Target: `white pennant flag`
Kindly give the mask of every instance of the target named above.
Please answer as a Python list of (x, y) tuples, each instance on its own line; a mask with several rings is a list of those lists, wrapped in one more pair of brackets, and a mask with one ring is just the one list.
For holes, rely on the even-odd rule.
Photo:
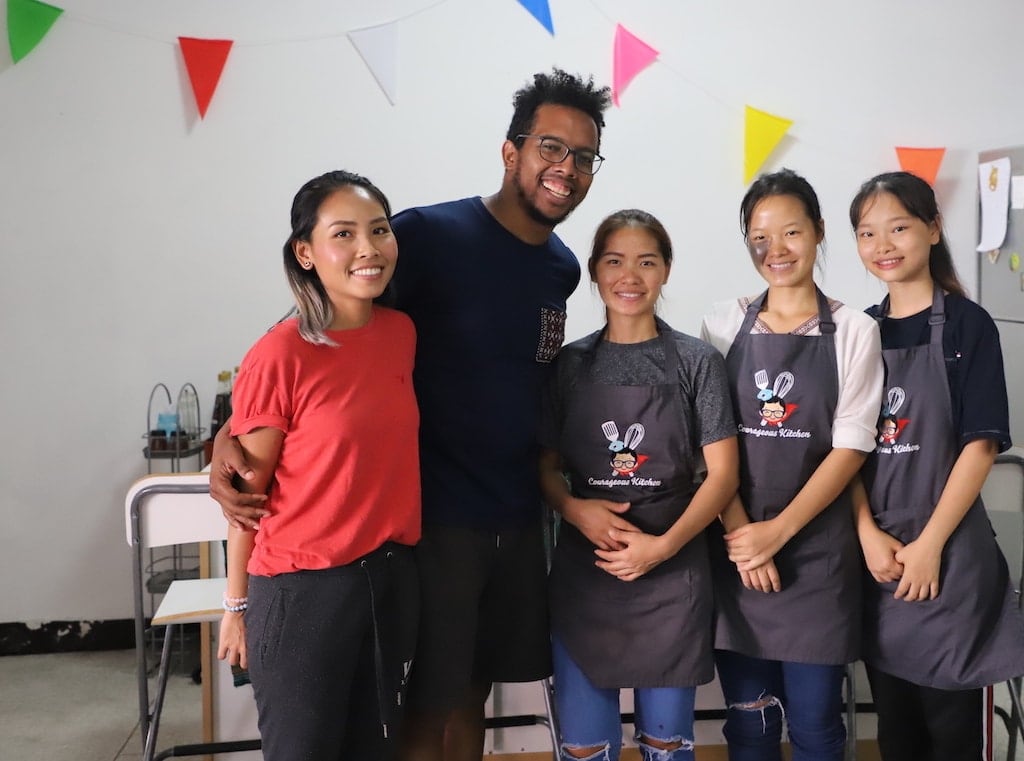
[(392, 105), (396, 104), (397, 94), (397, 67), (398, 21), (348, 32), (348, 36)]

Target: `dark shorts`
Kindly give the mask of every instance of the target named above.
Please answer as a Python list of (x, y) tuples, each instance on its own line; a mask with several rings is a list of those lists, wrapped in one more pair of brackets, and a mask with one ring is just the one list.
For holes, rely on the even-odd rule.
[(409, 687), (411, 709), (418, 712), (447, 711), (466, 703), (473, 683), (536, 681), (552, 674), (547, 603), (547, 573), (542, 530), (539, 519), (535, 527), (499, 532), (425, 524), (422, 538), (415, 550), (421, 588), (421, 612), (418, 645)]

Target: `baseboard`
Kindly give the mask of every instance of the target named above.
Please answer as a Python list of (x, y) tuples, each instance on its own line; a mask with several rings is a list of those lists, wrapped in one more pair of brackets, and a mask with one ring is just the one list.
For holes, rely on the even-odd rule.
[(10, 622), (0, 624), (0, 656), (85, 651), (115, 650), (133, 648), (135, 643), (133, 618), (120, 620), (88, 621)]

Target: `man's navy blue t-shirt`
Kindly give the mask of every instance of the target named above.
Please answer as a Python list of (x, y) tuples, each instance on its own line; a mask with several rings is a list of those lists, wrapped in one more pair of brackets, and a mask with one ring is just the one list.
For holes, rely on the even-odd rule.
[(420, 436), (424, 523), (489, 529), (516, 528), (538, 518), (541, 501), (537, 466), (540, 395), (552, 361), (563, 343), (566, 302), (580, 280), (580, 265), (573, 254), (554, 233), (543, 245), (525, 244), (496, 222), (479, 197), (402, 211), (391, 220), (399, 245), (399, 259), (393, 283), (395, 306), (411, 316), (418, 332), (414, 379), (421, 416)]

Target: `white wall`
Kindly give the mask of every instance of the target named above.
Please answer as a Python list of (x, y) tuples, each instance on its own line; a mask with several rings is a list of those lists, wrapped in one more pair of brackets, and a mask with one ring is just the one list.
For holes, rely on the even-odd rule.
[[(937, 184), (960, 267), (973, 287), (976, 151), (1024, 141), (1018, 32), (1024, 25), (1024, 6), (1010, 0), (922, 0), (677, 2), (670, 0), (551, 0), (554, 39), (514, 0), (244, 1), (139, 3), (135, 0), (63, 0), (65, 12), (39, 47), (16, 66), (0, 51), (0, 345), (3, 446), (0, 472), (0, 622), (130, 617), (129, 557), (122, 529), (123, 494), (145, 467), (141, 454), (147, 398), (154, 382), (197, 384), (207, 419), (217, 371), (234, 366), (250, 344), (290, 301), (279, 261), (291, 196), (303, 180), (339, 166), (369, 174), (389, 193), (396, 208), (496, 190), (500, 180), (499, 149), (511, 111), (510, 96), (535, 71), (557, 65), (610, 82), (614, 22), (620, 22), (661, 52), (660, 60), (637, 78), (610, 115), (602, 151), (608, 158), (585, 204), (560, 231), (583, 258), (590, 234), (603, 214), (626, 205), (647, 208), (664, 220), (679, 251), (663, 314), (679, 329), (694, 332), (708, 303), (759, 288), (738, 234), (737, 209), (742, 193), (743, 106), (748, 103), (796, 121), (766, 169), (790, 166), (809, 176), (822, 197), (830, 236), (825, 290), (859, 307), (876, 300), (880, 291), (861, 270), (845, 218), (848, 201), (862, 179), (897, 167), (893, 145), (948, 147)], [(199, 122), (175, 41), (178, 35), (237, 40), (206, 119)], [(400, 102), (391, 107), (346, 37), (346, 30), (400, 19)], [(571, 300), (570, 338), (598, 325), (596, 298), (584, 285)]]

